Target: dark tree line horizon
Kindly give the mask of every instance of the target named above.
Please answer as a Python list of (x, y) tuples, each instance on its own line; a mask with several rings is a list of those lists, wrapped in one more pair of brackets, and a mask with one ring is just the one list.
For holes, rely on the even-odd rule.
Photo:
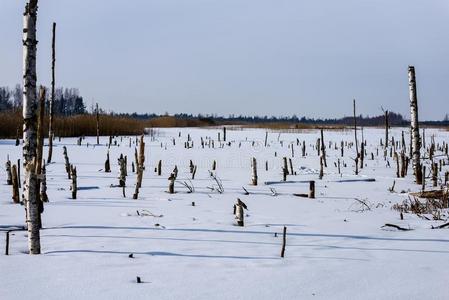
[[(210, 125), (217, 125), (229, 123), (251, 123), (255, 124), (268, 123), (278, 123), (291, 124), (298, 123), (316, 125), (345, 125), (349, 126), (353, 124), (354, 120), (353, 116), (346, 116), (339, 118), (312, 118), (304, 116), (300, 117), (296, 115), (288, 116), (257, 116), (239, 115), (231, 114), (227, 116), (220, 116), (216, 114), (196, 114), (178, 113), (170, 115), (167, 113), (163, 114), (147, 113), (118, 113), (100, 108), (99, 111), (101, 114), (121, 117), (127, 117), (140, 120), (149, 120), (164, 117), (172, 117), (182, 120), (199, 120)], [(82, 96), (77, 88), (69, 88), (59, 87), (55, 89), (54, 114), (57, 116), (70, 116), (95, 113), (94, 103), (88, 112)], [(22, 101), (23, 95), (21, 86), (18, 83), (14, 88), (4, 87), (0, 87), (0, 112), (11, 111), (18, 111), (22, 109)], [(373, 116), (359, 114), (361, 115), (357, 116), (357, 123), (361, 126), (381, 126), (385, 124), (385, 119), (384, 114)], [(389, 112), (389, 122), (390, 126), (408, 126), (410, 121), (398, 113)], [(443, 120), (439, 120), (421, 121), (420, 123), (431, 125), (449, 126), (449, 114), (446, 114)], [(47, 87), (46, 105), (47, 111), (51, 95)]]

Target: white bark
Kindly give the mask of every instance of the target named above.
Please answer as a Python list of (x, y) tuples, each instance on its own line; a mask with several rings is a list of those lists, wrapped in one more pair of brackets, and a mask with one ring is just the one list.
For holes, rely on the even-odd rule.
[(30, 254), (40, 254), (40, 236), (39, 232), (40, 226), (40, 216), (38, 204), (37, 185), (37, 178), (34, 172), (36, 155), (37, 131), (36, 104), (37, 100), (36, 89), (36, 47), (37, 43), (36, 36), (37, 0), (31, 0), (26, 4), (23, 22), (23, 97), (23, 117), (24, 121), (23, 130), (23, 152), (25, 171), (24, 199), (26, 208), (26, 221), (28, 229), (28, 242)]
[(409, 84), (410, 110), (411, 108), (411, 122), (412, 144), (412, 150), (413, 166), (415, 174), (417, 184), (421, 184), (422, 178), (421, 172), (422, 174), (420, 159), (420, 150), (421, 146), (420, 139), (418, 119), (418, 111), (417, 94), (416, 87), (415, 70), (413, 66), (409, 66), (408, 70)]
[(26, 168), (26, 174), (25, 187), (24, 185), (26, 204), (27, 216), (26, 221), (28, 233), (28, 240), (29, 254), (40, 254), (40, 225), (38, 221), (40, 216), (38, 205), (37, 188), (37, 177), (34, 171), (34, 163), (29, 163)]
[(256, 158), (253, 157), (252, 160), (252, 185), (253, 185), (257, 186), (258, 182), (257, 169), (257, 163)]

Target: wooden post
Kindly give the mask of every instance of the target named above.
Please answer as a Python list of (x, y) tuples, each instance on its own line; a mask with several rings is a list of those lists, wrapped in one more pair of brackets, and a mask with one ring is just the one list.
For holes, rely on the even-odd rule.
[(158, 164), (157, 171), (158, 176), (161, 176), (162, 162), (162, 160), (159, 160)]
[(306, 146), (305, 141), (303, 141), (302, 146), (302, 157), (305, 157), (306, 155)]
[(121, 154), (118, 160), (120, 172), (119, 179), (119, 186), (122, 187), (126, 186), (126, 169), (125, 160), (123, 156), (123, 154)]
[(34, 172), (35, 168), (37, 133), (36, 102), (37, 98), (36, 91), (36, 48), (37, 42), (36, 38), (37, 0), (29, 0), (26, 5), (23, 20), (23, 153), (26, 179), (23, 191), (26, 209), (26, 220), (28, 231), (28, 246), (30, 254), (40, 254), (40, 217), (37, 191), (37, 178)]
[(265, 139), (264, 146), (267, 147), (267, 145), (268, 133), (266, 130)]
[(7, 185), (12, 185), (12, 177), (11, 166), (11, 162), (8, 157), (8, 159), (5, 165), (6, 169), (7, 177)]
[(338, 174), (341, 174), (341, 169), (340, 166), (341, 168), (340, 163), (340, 159), (337, 159), (338, 170)]
[(176, 177), (174, 173), (171, 173), (171, 174), (168, 179), (169, 181), (169, 187), (168, 191), (170, 194), (174, 194), (175, 193), (174, 189), (174, 185)]
[(288, 171), (287, 158), (285, 157), (283, 157), (283, 169), (282, 167), (283, 175), (283, 181), (286, 181), (287, 179)]
[(216, 162), (214, 159), (212, 166), (212, 170), (216, 170)]
[(68, 176), (68, 179), (71, 179), (70, 164), (66, 146), (63, 146), (63, 154), (65, 162), (65, 166), (66, 172)]
[(110, 165), (110, 163), (109, 150), (107, 152), (107, 158), (105, 162), (105, 172), (107, 173), (111, 172)]
[(258, 184), (257, 167), (257, 162), (255, 157), (253, 157), (252, 160), (252, 185), (253, 185), (257, 186)]
[(99, 124), (99, 112), (98, 103), (96, 103), (96, 127), (97, 141), (97, 145), (101, 144), (99, 142), (100, 129)]
[(223, 127), (223, 140), (225, 143), (227, 138), (226, 135), (226, 127)]
[(77, 174), (76, 167), (72, 165), (71, 164), (70, 170), (71, 168), (71, 175), (72, 183), (71, 187), (72, 195), (72, 199), (77, 199)]
[(412, 143), (413, 162), (413, 166), (415, 173), (416, 184), (421, 184), (422, 176), (421, 172), (420, 151), (421, 147), (419, 130), (418, 115), (418, 106), (416, 85), (415, 70), (414, 66), (408, 66), (409, 88), (410, 105), (411, 113), (411, 121)]
[(233, 206), (235, 207), (234, 209), (236, 217), (235, 217), (237, 221), (237, 225), (243, 227), (244, 225), (244, 208), (247, 206), (239, 199), (237, 199), (237, 203)]
[(43, 202), (40, 197), (41, 180), (42, 160), (43, 155), (44, 133), (44, 120), (46, 91), (44, 87), (40, 85), (39, 98), (39, 113), (38, 118), (37, 141), (37, 148), (36, 159), (35, 172), (37, 176), (37, 184), (36, 193), (38, 198), (39, 210), (41, 214), (44, 208), (43, 207)]
[(292, 160), (293, 159), (289, 158), (290, 173), (292, 175), (294, 175), (294, 170)]
[(321, 154), (323, 158), (324, 167), (328, 168), (327, 167), (326, 155), (325, 148), (324, 138), (323, 129), (320, 130), (321, 136)]
[(55, 50), (56, 28), (56, 24), (57, 23), (53, 22), (52, 31), (52, 70), (51, 93), (51, 97), (49, 105), (49, 135), (48, 133), (49, 147), (47, 161), (47, 163), (51, 163), (52, 159), (53, 141), (54, 136), (53, 129), (54, 104), (55, 98), (55, 60), (56, 62), (55, 54)]
[(315, 181), (309, 181), (309, 193), (308, 197), (314, 199), (315, 197)]
[(432, 175), (433, 187), (437, 187), (438, 183), (438, 165), (437, 163), (433, 163), (432, 166)]
[(5, 255), (9, 255), (9, 245), (10, 231), (6, 231), (6, 236), (5, 251)]
[(46, 166), (44, 162), (41, 169), (40, 189), (40, 198), (41, 202), (48, 202), (47, 188), (46, 179)]
[(19, 191), (19, 187), (18, 185), (19, 181), (17, 171), (16, 165), (13, 165), (12, 168), (12, 187), (13, 191), (12, 196), (13, 202), (17, 204), (20, 203)]
[(359, 153), (358, 148), (357, 131), (357, 127), (356, 110), (356, 102), (354, 98), (353, 101), (353, 106), (354, 124), (354, 129), (355, 141), (356, 153), (355, 164), (356, 168), (355, 171), (355, 175), (358, 175), (358, 163)]
[(422, 191), (425, 191), (425, 179), (426, 167), (424, 164), (422, 167), (422, 171), (421, 176), (422, 176), (421, 180), (422, 186)]
[(20, 168), (21, 168), (20, 165), (21, 167), (20, 159), (18, 159), (17, 162), (17, 170), (18, 186), (19, 190), (21, 187), (21, 183)]
[(389, 139), (388, 135), (389, 131), (389, 113), (387, 109), (385, 112), (385, 149), (388, 148)]
[(361, 144), (360, 159), (360, 169), (363, 169), (364, 165), (365, 150), (364, 146), (365, 144), (363, 141)]
[(192, 180), (196, 179), (195, 178), (196, 173), (197, 169), (197, 165), (195, 165), (192, 173)]
[(284, 226), (283, 231), (283, 240), (281, 252), (281, 256), (283, 259), (285, 255), (286, 239), (286, 235), (287, 227)]
[(320, 156), (320, 166), (319, 177), (320, 181), (322, 179), (324, 174), (323, 165), (323, 158), (324, 157)]

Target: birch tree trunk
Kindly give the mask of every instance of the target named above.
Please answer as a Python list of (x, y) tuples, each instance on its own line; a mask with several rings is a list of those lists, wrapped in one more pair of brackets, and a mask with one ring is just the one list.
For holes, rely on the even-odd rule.
[(36, 114), (36, 47), (37, 43), (36, 36), (37, 6), (38, 0), (30, 0), (26, 5), (23, 17), (23, 114), (23, 153), (26, 176), (24, 187), (24, 198), (26, 209), (26, 222), (28, 229), (28, 245), (30, 254), (40, 254), (40, 229), (38, 201), (37, 194), (37, 180), (35, 171), (34, 161), (36, 158), (36, 145), (37, 141), (36, 132), (37, 123)]
[(25, 193), (27, 216), (26, 220), (28, 235), (28, 240), (29, 254), (40, 254), (40, 222), (38, 222), (40, 216), (37, 193), (37, 177), (34, 171), (35, 166), (32, 162), (26, 165), (26, 176), (25, 185), (26, 189)]
[(257, 162), (255, 157), (253, 157), (252, 160), (252, 185), (253, 185), (257, 186), (258, 182), (257, 169)]
[(420, 139), (418, 119), (418, 111), (417, 94), (416, 87), (415, 70), (414, 66), (408, 66), (409, 90), (410, 103), (411, 115), (411, 121), (412, 143), (412, 149), (413, 167), (417, 184), (422, 184), (422, 172), (420, 160), (420, 150), (421, 146)]
[(56, 23), (53, 23), (52, 36), (52, 72), (51, 93), (51, 98), (49, 104), (49, 132), (48, 136), (49, 142), (49, 147), (47, 161), (50, 164), (52, 159), (53, 141), (54, 136), (53, 131), (53, 122), (54, 108), (53, 110), (55, 95), (55, 45)]

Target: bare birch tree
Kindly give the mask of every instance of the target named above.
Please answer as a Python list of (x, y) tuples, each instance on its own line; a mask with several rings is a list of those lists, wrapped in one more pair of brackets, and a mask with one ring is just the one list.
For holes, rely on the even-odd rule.
[(414, 66), (408, 66), (409, 90), (410, 103), (411, 115), (411, 122), (412, 144), (412, 149), (413, 167), (417, 184), (422, 184), (422, 174), (420, 158), (420, 150), (421, 146), (419, 130), (418, 117), (418, 111), (417, 94), (416, 85), (415, 70)]
[(24, 197), (26, 208), (26, 222), (28, 229), (28, 245), (30, 254), (40, 254), (40, 233), (39, 214), (37, 194), (37, 180), (35, 172), (34, 174), (35, 167), (37, 135), (36, 100), (36, 47), (37, 43), (36, 36), (36, 26), (38, 5), (38, 0), (29, 0), (25, 7), (23, 22), (23, 120), (23, 153), (26, 178), (24, 186)]

